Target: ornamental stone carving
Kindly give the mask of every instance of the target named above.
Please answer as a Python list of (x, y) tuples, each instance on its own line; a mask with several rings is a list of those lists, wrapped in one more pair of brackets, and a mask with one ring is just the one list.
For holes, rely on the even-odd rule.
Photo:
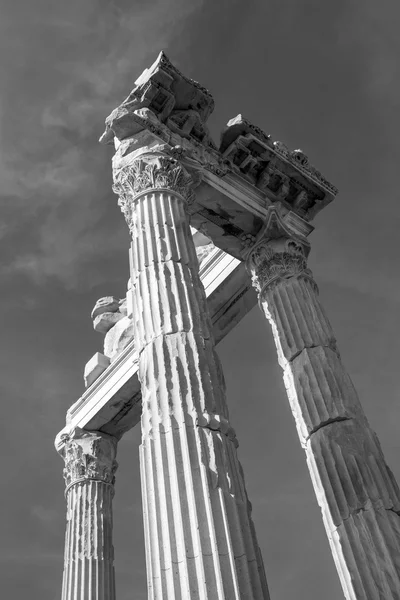
[(283, 279), (301, 275), (305, 276), (312, 280), (312, 273), (307, 267), (307, 258), (310, 248), (306, 239), (294, 235), (283, 222), (276, 209), (272, 206), (266, 226), (247, 256), (246, 267), (252, 277), (253, 285), (260, 295), (273, 284)]
[(100, 481), (114, 486), (115, 479), (115, 475), (118, 465), (115, 459), (117, 450), (117, 442), (116, 438), (98, 431), (92, 432), (83, 430), (77, 427), (68, 432), (64, 430), (59, 433), (55, 441), (55, 447), (64, 460), (65, 464), (63, 474), (67, 490), (76, 483), (92, 480)]
[(336, 195), (337, 189), (325, 179), (317, 169), (311, 165), (305, 153), (298, 149), (293, 151), (289, 150), (286, 145), (278, 141), (273, 142), (270, 136), (242, 116), (241, 114), (229, 121), (222, 133), (219, 150), (222, 156), (229, 162), (231, 170), (239, 174), (265, 193), (273, 201), (284, 201), (286, 205), (303, 217), (311, 218), (327, 203)]
[(111, 296), (100, 298), (96, 303), (91, 313), (94, 330), (104, 334), (104, 355), (112, 361), (134, 340), (132, 316), (131, 311), (128, 315), (128, 297), (130, 290), (128, 289), (127, 297), (121, 299)]
[(113, 190), (119, 197), (118, 203), (131, 231), (133, 227), (132, 216), (133, 209), (132, 204), (135, 198), (141, 194), (153, 190), (166, 190), (178, 194), (185, 199), (189, 205), (194, 199), (193, 187), (193, 179), (180, 163), (175, 159), (171, 157), (159, 154), (151, 153), (142, 155), (127, 166), (115, 172)]

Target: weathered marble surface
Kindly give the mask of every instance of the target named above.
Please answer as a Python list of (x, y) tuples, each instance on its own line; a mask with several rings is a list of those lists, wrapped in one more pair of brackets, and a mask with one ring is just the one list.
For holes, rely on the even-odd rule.
[(57, 436), (55, 446), (65, 462), (64, 477), (66, 485), (67, 517), (62, 594), (62, 600), (115, 600), (114, 550), (112, 542), (112, 498), (114, 494), (115, 472), (117, 468), (116, 458), (117, 442), (115, 438), (99, 432), (89, 432), (76, 428), (68, 430), (64, 430)]
[[(272, 326), (287, 391), (346, 598), (353, 600), (399, 599), (399, 491), (340, 360), (332, 330), (317, 297), (317, 287), (306, 264), (309, 247), (306, 237), (312, 230), (309, 221), (336, 196), (337, 190), (312, 166), (302, 150), (291, 151), (239, 115), (228, 123), (218, 148), (207, 130), (207, 119), (213, 108), (213, 99), (206, 89), (183, 76), (162, 53), (154, 64), (142, 74), (128, 98), (108, 117), (102, 141), (115, 142), (114, 174), (115, 190), (133, 237), (133, 266), (134, 336), (140, 353), (139, 372), (143, 394), (143, 442), (141, 452), (145, 524), (150, 598), (256, 598), (268, 596), (235, 446), (235, 437), (227, 417), (222, 376), (213, 347), (211, 327), (196, 279), (195, 256), (182, 210), (184, 203), (192, 224), (218, 247), (241, 260), (250, 252), (248, 264), (265, 313)], [(80, 404), (88, 424), (100, 419), (104, 427), (116, 426), (97, 408), (106, 406), (109, 413), (116, 393), (122, 395), (120, 415), (131, 410), (132, 394), (126, 376), (135, 362), (129, 345), (114, 359), (124, 377), (119, 388), (112, 365), (100, 375), (86, 401)], [(111, 309), (95, 315), (96, 327), (109, 335), (124, 319)], [(210, 258), (205, 250), (202, 265), (205, 273)], [(153, 158), (139, 157), (145, 146)], [(110, 335), (109, 354), (117, 347)], [(105, 389), (106, 400), (97, 397)]]
[(392, 474), (386, 463), (378, 440), (368, 423), (350, 378), (342, 364), (332, 328), (318, 299), (318, 290), (306, 263), (309, 245), (306, 239), (295, 235), (285, 224), (276, 209), (270, 209), (270, 216), (263, 233), (250, 252), (247, 261), (264, 312), (271, 325), (277, 348), (279, 362), (284, 372), (284, 381), (301, 443), (306, 453), (307, 462), (346, 600), (399, 600), (400, 594), (400, 492)]
[(269, 599), (262, 562), (251, 518), (251, 510), (245, 489), (243, 475), (236, 451), (237, 441), (229, 420), (222, 369), (214, 349), (211, 323), (204, 291), (198, 273), (198, 262), (186, 212), (192, 196), (191, 178), (175, 160), (158, 152), (130, 153), (127, 157), (117, 151), (113, 161), (115, 189), (120, 195), (122, 207), (132, 234), (132, 285), (135, 341), (139, 355), (139, 376), (142, 394), (142, 442), (140, 450), (149, 598), (158, 599), (195, 598), (214, 599)]
[[(119, 438), (127, 431), (140, 422), (141, 408), (141, 397), (140, 386), (137, 375), (137, 354), (132, 341), (94, 381), (85, 392), (67, 411), (67, 424), (94, 431), (100, 430)], [(245, 265), (216, 247), (202, 262), (200, 274), (207, 298), (207, 303), (213, 326), (213, 335), (217, 345), (255, 305), (257, 301), (257, 297), (245, 270)], [(133, 312), (129, 307), (129, 294), (127, 294), (127, 317)], [(87, 363), (91, 369), (94, 364), (90, 365), (92, 359)], [(94, 360), (98, 361), (95, 354)]]
[[(236, 439), (228, 419), (222, 373), (215, 353), (211, 323), (199, 279), (193, 243), (189, 235), (187, 210), (193, 225), (218, 247), (241, 260), (262, 228), (270, 206), (279, 201), (288, 222), (299, 216), (310, 219), (335, 197), (336, 190), (309, 162), (302, 150), (291, 151), (239, 115), (228, 123), (218, 148), (211, 137), (206, 123), (215, 103), (205, 88), (181, 74), (162, 52), (153, 66), (145, 70), (126, 100), (109, 115), (102, 141), (115, 143), (114, 178), (120, 204), (133, 237), (133, 288), (124, 314), (121, 300), (110, 297), (97, 305), (93, 314), (95, 329), (105, 334), (104, 355), (112, 362), (68, 413), (67, 421), (114, 432), (119, 436), (135, 423), (133, 407), (139, 405), (136, 372), (138, 361), (143, 394), (143, 428), (142, 465), (150, 598), (269, 598), (236, 448)], [(213, 325), (217, 342), (250, 307), (248, 285), (241, 282), (239, 291), (218, 294), (219, 274), (214, 278), (211, 267), (216, 256), (211, 246), (199, 251), (202, 271), (217, 296)], [(74, 496), (70, 510), (85, 510), (79, 498)], [(137, 158), (145, 146), (152, 155), (151, 160)], [(90, 375), (94, 377), (102, 362), (98, 356)], [(136, 350), (131, 337), (131, 313), (137, 316), (133, 323)], [(313, 228), (303, 220), (303, 234), (308, 234)], [(67, 492), (73, 497), (81, 481)], [(82, 590), (90, 589), (90, 581), (85, 580)]]
[(87, 362), (84, 371), (84, 375), (85, 387), (90, 387), (98, 378), (110, 365), (110, 359), (106, 356), (98, 352)]
[(281, 142), (275, 142), (259, 128), (240, 115), (230, 120), (222, 133), (219, 147), (212, 141), (206, 122), (214, 107), (213, 97), (204, 87), (182, 75), (162, 52), (155, 63), (139, 77), (132, 92), (106, 119), (106, 130), (100, 139), (104, 143), (114, 143), (121, 153), (127, 155), (138, 147), (155, 142), (167, 146), (169, 154), (178, 160), (196, 176), (196, 195), (190, 208), (191, 224), (210, 238), (216, 246), (241, 259), (249, 236), (256, 236), (263, 224), (269, 206), (279, 201), (287, 213), (292, 212), (310, 220), (334, 198), (337, 191), (310, 162), (305, 153), (298, 149), (291, 151)]
[[(104, 359), (102, 359), (100, 353), (96, 353), (92, 359), (87, 363), (85, 370), (85, 379), (86, 387), (92, 384), (95, 380), (104, 370), (108, 366), (107, 359), (112, 362), (134, 339), (133, 316), (131, 307), (129, 301), (132, 294), (129, 279), (127, 294), (125, 298), (120, 299), (113, 296), (102, 297), (96, 303), (91, 314), (94, 330), (104, 334)], [(216, 249), (212, 241), (207, 238), (202, 234), (193, 230), (192, 232), (196, 248), (196, 252), (200, 266)]]
[[(132, 315), (128, 315), (127, 297), (120, 299), (113, 296), (109, 296), (98, 299), (92, 311), (93, 326), (96, 331), (104, 334), (104, 354), (111, 362), (133, 341), (133, 332)], [(130, 294), (129, 288), (126, 296)]]

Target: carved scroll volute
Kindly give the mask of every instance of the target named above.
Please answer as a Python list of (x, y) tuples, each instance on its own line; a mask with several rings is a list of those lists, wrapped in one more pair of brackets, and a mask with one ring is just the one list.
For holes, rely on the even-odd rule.
[(247, 254), (246, 267), (252, 278), (252, 283), (261, 298), (264, 291), (281, 280), (302, 275), (312, 280), (312, 273), (307, 267), (307, 259), (310, 249), (308, 241), (291, 233), (281, 219), (277, 212), (272, 208), (265, 228), (254, 245)]
[(56, 437), (55, 446), (58, 452), (64, 460), (65, 464), (63, 473), (67, 490), (76, 483), (88, 480), (94, 480), (113, 485), (115, 481), (115, 475), (118, 465), (116, 460), (117, 444), (117, 440), (112, 436), (97, 431), (93, 432), (83, 430), (79, 428), (75, 428), (68, 432), (63, 431)]
[(114, 181), (113, 190), (119, 197), (118, 203), (132, 233), (133, 226), (133, 215), (135, 199), (141, 195), (153, 191), (164, 191), (176, 193), (189, 204), (194, 201), (194, 194), (193, 190), (194, 180), (178, 160), (167, 155), (153, 152), (143, 154), (118, 169), (114, 170)]

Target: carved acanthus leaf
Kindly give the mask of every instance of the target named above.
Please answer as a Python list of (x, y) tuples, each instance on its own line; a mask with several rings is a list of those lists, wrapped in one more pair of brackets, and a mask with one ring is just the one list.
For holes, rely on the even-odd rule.
[(62, 432), (57, 436), (55, 444), (57, 450), (64, 460), (65, 464), (63, 472), (64, 477), (67, 488), (78, 482), (88, 480), (96, 480), (113, 485), (115, 481), (115, 475), (118, 465), (115, 459), (117, 448), (117, 442), (116, 438), (98, 431), (92, 432), (86, 431), (79, 428), (75, 428), (68, 432)]
[(272, 206), (266, 226), (259, 238), (248, 254), (246, 262), (246, 266), (252, 277), (253, 286), (260, 294), (269, 287), (283, 279), (301, 275), (312, 279), (312, 273), (307, 267), (307, 258), (309, 251), (309, 245), (306, 239), (301, 239), (290, 232), (281, 219), (276, 209)]
[(165, 155), (149, 154), (145, 154), (134, 160), (131, 164), (116, 173), (114, 179), (113, 191), (119, 196), (119, 204), (131, 231), (133, 228), (133, 205), (135, 197), (150, 190), (162, 189), (177, 193), (190, 203), (194, 200), (193, 183), (193, 179), (180, 163), (175, 159)]
[(252, 282), (257, 291), (260, 292), (274, 282), (283, 278), (287, 278), (304, 273), (311, 274), (307, 267), (307, 261), (302, 247), (291, 240), (283, 239), (279, 240), (267, 240), (258, 244), (251, 254), (251, 262)]

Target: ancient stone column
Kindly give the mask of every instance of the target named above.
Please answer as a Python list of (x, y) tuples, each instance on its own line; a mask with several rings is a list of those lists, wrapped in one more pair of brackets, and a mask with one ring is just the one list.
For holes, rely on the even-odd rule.
[(55, 447), (65, 461), (64, 476), (66, 485), (67, 517), (62, 594), (62, 600), (115, 600), (114, 551), (112, 541), (112, 500), (114, 492), (114, 476), (117, 466), (115, 459), (117, 446), (117, 442), (115, 438), (100, 432), (89, 432), (76, 428), (69, 433), (62, 432), (56, 437)]
[(132, 286), (135, 339), (139, 356), (139, 376), (143, 397), (141, 460), (141, 470), (149, 599), (156, 600), (200, 599), (205, 600), (269, 599), (262, 561), (251, 517), (251, 507), (247, 497), (242, 469), (237, 457), (237, 439), (229, 421), (222, 370), (214, 346), (204, 290), (199, 278), (197, 257), (190, 230), (187, 209), (193, 197), (191, 178), (177, 161), (161, 152), (136, 153), (117, 153), (114, 159), (114, 189), (120, 196), (120, 203), (132, 234)]
[(265, 228), (248, 255), (247, 266), (259, 295), (260, 304), (272, 327), (285, 384), (301, 443), (306, 453), (308, 466), (330, 544), (345, 596), (349, 600), (400, 600), (400, 512), (399, 489), (386, 463), (376, 435), (371, 429), (365, 416), (352, 383), (342, 364), (331, 326), (318, 299), (318, 290), (306, 262), (309, 246), (306, 238), (294, 235), (281, 218), (275, 208), (271, 208)]

